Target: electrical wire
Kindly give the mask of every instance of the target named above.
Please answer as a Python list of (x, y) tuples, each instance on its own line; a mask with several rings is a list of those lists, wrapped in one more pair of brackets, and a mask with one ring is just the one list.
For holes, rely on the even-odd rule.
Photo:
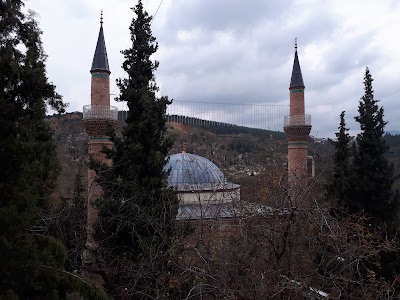
[(163, 0), (161, 0), (157, 9), (155, 13), (151, 22), (151, 24), (154, 20), (158, 12), (160, 7), (163, 2)]
[[(153, 17), (150, 23), (150, 25), (151, 25), (156, 17), (157, 14), (163, 2), (163, 0), (161, 0)], [(114, 72), (116, 72), (114, 78), (111, 78), (115, 80), (116, 76), (117, 78), (118, 71), (117, 73), (118, 66), (117, 66)], [(117, 86), (115, 86), (111, 94), (115, 94), (114, 93), (117, 88)], [(149, 1), (150, 0), (147, 0), (146, 5), (145, 3), (144, 10), (147, 5)], [(124, 59), (122, 58), (119, 64), (120, 65), (121, 65)], [(127, 47), (126, 48), (129, 46), (130, 42), (129, 40)], [(126, 71), (124, 74), (125, 75)]]

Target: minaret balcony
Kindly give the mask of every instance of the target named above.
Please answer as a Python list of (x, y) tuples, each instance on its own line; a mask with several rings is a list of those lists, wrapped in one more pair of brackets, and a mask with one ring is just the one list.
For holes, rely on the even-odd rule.
[(110, 127), (116, 130), (118, 122), (118, 111), (117, 107), (106, 105), (87, 105), (83, 107), (83, 121), (86, 133), (91, 136), (109, 136), (110, 132)]
[(289, 115), (284, 117), (284, 128), (289, 127), (302, 127), (300, 126), (310, 127), (311, 125), (311, 115)]
[(118, 121), (118, 108), (113, 106), (103, 105), (85, 105), (83, 108), (83, 119), (86, 120), (92, 119), (99, 120), (111, 120)]

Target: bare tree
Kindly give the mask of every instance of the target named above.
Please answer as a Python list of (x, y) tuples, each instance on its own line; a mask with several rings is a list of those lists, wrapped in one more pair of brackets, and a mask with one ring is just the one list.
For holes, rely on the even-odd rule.
[(377, 277), (376, 271), (379, 266), (381, 252), (395, 250), (394, 243), (386, 239), (384, 228), (377, 230), (370, 226), (365, 215), (349, 215), (339, 220), (331, 214), (334, 205), (323, 198), (316, 185), (312, 182), (294, 199), (288, 195), (286, 187), (283, 183), (287, 182), (280, 172), (264, 175), (269, 178), (268, 183), (261, 190), (259, 201), (250, 205), (243, 205), (232, 220), (200, 220), (193, 224), (195, 231), (185, 239), (182, 255), (183, 269), (194, 276), (193, 287), (186, 296), (187, 299), (201, 299), (207, 296), (213, 299), (332, 299), (336, 298), (351, 299), (395, 299), (396, 284)]

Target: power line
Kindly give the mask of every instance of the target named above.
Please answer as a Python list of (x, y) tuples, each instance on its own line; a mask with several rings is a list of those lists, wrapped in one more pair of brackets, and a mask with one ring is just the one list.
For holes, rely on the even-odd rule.
[[(151, 25), (156, 17), (157, 14), (163, 2), (163, 0), (161, 0), (154, 15), (151, 20), (150, 25)], [(115, 86), (112, 92), (113, 93), (114, 93), (117, 87), (118, 86)], [(147, 0), (146, 5), (145, 3), (144, 10), (147, 5), (149, 1), (150, 0)], [(122, 64), (123, 60), (123, 58), (122, 58), (119, 64), (120, 65)], [(114, 79), (117, 77), (115, 76), (119, 73), (115, 73)], [(129, 46), (130, 42), (129, 40), (127, 47), (126, 48)], [(116, 71), (118, 67), (119, 66), (117, 66), (114, 72), (116, 72)], [(125, 75), (124, 73), (123, 75)], [(125, 72), (126, 74), (126, 71)]]
[(155, 13), (151, 22), (151, 24), (154, 20), (158, 12), (160, 7), (163, 2), (163, 0), (161, 0), (157, 9)]

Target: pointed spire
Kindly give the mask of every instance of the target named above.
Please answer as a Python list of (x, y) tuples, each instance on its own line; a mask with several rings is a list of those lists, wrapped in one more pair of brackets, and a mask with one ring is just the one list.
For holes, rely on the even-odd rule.
[(103, 30), (103, 12), (101, 12), (100, 23), (100, 29), (99, 33), (96, 47), (93, 59), (91, 70), (91, 72), (98, 71), (105, 71), (109, 73), (110, 73), (107, 54)]
[(295, 38), (295, 46), (294, 48), (295, 54), (293, 66), (292, 75), (290, 84), (290, 88), (299, 87), (304, 87), (304, 83), (301, 70), (297, 52), (297, 38)]

